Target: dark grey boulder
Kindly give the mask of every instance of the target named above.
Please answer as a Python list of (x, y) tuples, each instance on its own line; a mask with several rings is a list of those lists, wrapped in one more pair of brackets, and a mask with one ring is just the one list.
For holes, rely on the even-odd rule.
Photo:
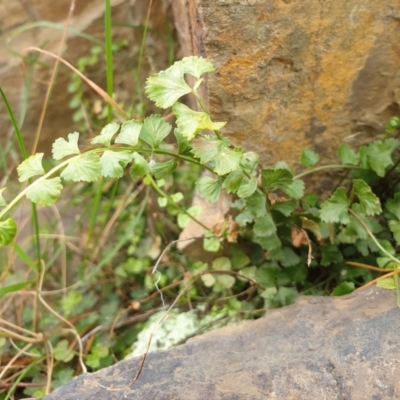
[[(400, 314), (393, 292), (387, 291), (374, 287), (342, 297), (301, 297), (295, 305), (270, 311), (266, 316), (258, 320), (232, 325), (201, 336), (173, 349), (149, 354), (141, 375), (134, 385), (121, 391), (113, 391), (126, 385), (135, 375), (140, 363), (138, 358), (127, 360), (93, 374), (84, 374), (48, 396), (44, 400), (115, 400), (119, 399), (196, 400), (248, 400), (252, 399), (319, 400), (373, 400), (400, 399), (400, 348), (399, 344)], [(99, 384), (113, 389), (104, 389)]]

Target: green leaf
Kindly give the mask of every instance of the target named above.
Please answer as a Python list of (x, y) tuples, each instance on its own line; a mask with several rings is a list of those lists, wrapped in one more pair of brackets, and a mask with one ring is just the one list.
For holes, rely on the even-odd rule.
[(215, 179), (207, 176), (202, 178), (196, 182), (196, 187), (200, 195), (211, 202), (216, 202), (219, 198), (220, 191), (222, 186), (222, 179), (220, 178)]
[(305, 188), (304, 181), (303, 181), (299, 179), (295, 179), (286, 189), (282, 189), (284, 192), (295, 199), (299, 199), (303, 197), (304, 193), (304, 186)]
[(208, 113), (194, 111), (185, 105), (181, 103), (175, 103), (172, 110), (176, 117), (177, 118), (176, 123), (179, 129), (180, 133), (190, 141), (194, 138), (199, 131), (206, 130), (219, 130), (225, 126), (226, 122), (212, 122), (210, 117)]
[(216, 278), (216, 282), (218, 282), (221, 286), (224, 289), (228, 289), (232, 288), (236, 281), (235, 277), (230, 275), (217, 275)]
[(354, 179), (353, 182), (354, 193), (358, 198), (360, 205), (360, 211), (365, 215), (369, 216), (381, 213), (382, 211), (379, 198), (373, 193), (369, 185), (366, 184), (363, 180), (359, 179)]
[(140, 139), (144, 140), (147, 143), (153, 148), (158, 148), (159, 146), (165, 138), (172, 130), (172, 126), (167, 122), (159, 115), (153, 115), (145, 119), (142, 129), (140, 133)]
[(32, 177), (36, 175), (43, 175), (45, 172), (42, 166), (42, 160), (44, 153), (38, 153), (29, 157), (25, 160), (17, 167), (17, 171), (19, 176), (19, 182), (23, 182)]
[(223, 187), (227, 192), (228, 193), (235, 193), (239, 188), (243, 180), (244, 176), (243, 172), (241, 169), (237, 169), (229, 173), (229, 174), (225, 179), (223, 183)]
[(238, 247), (233, 245), (232, 250), (232, 254), (231, 258), (232, 266), (235, 270), (241, 270), (251, 262), (251, 261), (248, 255), (244, 253), (245, 252)]
[(208, 273), (203, 275), (202, 274), (201, 278), (205, 286), (210, 288), (211, 287), (216, 283), (216, 279), (215, 278), (212, 274)]
[(196, 77), (196, 78), (200, 78), (201, 75), (205, 73), (214, 71), (214, 68), (212, 64), (205, 59), (201, 57), (193, 56), (189, 56), (191, 57), (186, 57), (181, 60), (182, 66), (183, 64), (183, 71)]
[(381, 279), (377, 281), (377, 287), (385, 289), (394, 290), (396, 290), (397, 289), (396, 284), (393, 278), (384, 278), (386, 279)]
[(191, 141), (192, 151), (195, 157), (200, 159), (201, 163), (205, 164), (209, 162), (217, 159), (219, 152), (223, 149), (228, 149), (229, 141), (218, 140), (207, 136), (205, 137), (198, 137)]
[(23, 282), (15, 284), (0, 288), (0, 298), (5, 295), (9, 293), (15, 292), (20, 290), (35, 283), (34, 281), (25, 281), (27, 282)]
[[(256, 270), (255, 274), (255, 278), (258, 284), (259, 284), (265, 287), (275, 286), (277, 277), (281, 270), (277, 265), (275, 265), (264, 264)], [(276, 294), (276, 289), (275, 292)]]
[(347, 144), (343, 143), (339, 145), (338, 151), (341, 162), (343, 164), (358, 165), (359, 161), (359, 155), (350, 148)]
[(393, 233), (393, 236), (398, 246), (399, 244), (400, 246), (400, 221), (389, 220), (388, 223), (390, 231)]
[(343, 224), (348, 224), (350, 220), (349, 219), (348, 211), (349, 207), (349, 201), (346, 194), (346, 188), (341, 187), (336, 189), (332, 196), (321, 205), (320, 216), (321, 220), (332, 223), (339, 222)]
[(243, 154), (240, 161), (240, 166), (246, 173), (250, 174), (254, 171), (258, 164), (259, 160), (259, 156), (254, 152), (249, 151)]
[(305, 167), (311, 167), (315, 166), (318, 162), (320, 158), (318, 154), (313, 151), (309, 149), (305, 148), (306, 149), (303, 149), (301, 154), (300, 161), (301, 165)]
[(266, 202), (266, 198), (265, 194), (258, 191), (249, 196), (245, 201), (246, 203), (246, 209), (256, 218), (258, 218), (267, 215)]
[(132, 153), (129, 151), (119, 151), (121, 152), (106, 150), (103, 154), (100, 159), (100, 164), (101, 162), (102, 169), (101, 173), (103, 177), (117, 178), (121, 178), (123, 175), (124, 169), (128, 163), (132, 161)]
[(176, 203), (179, 203), (182, 199), (183, 201), (184, 197), (182, 193), (180, 192), (176, 192), (178, 193), (175, 193), (170, 196), (172, 200)]
[(68, 341), (64, 339), (57, 343), (57, 344), (54, 348), (54, 358), (58, 361), (68, 362), (72, 360), (74, 356), (74, 354), (73, 350), (69, 349), (68, 346), (69, 345)]
[(127, 121), (122, 125), (120, 134), (116, 137), (115, 142), (116, 143), (126, 144), (132, 146), (136, 146), (138, 142), (139, 136), (144, 123), (133, 119), (128, 121)]
[(146, 84), (145, 91), (148, 97), (151, 101), (155, 102), (156, 106), (165, 109), (170, 107), (182, 96), (191, 92), (192, 90), (187, 84), (184, 78), (184, 74), (185, 72), (183, 62), (177, 62), (166, 70), (161, 72), (154, 76), (147, 79)]
[(264, 189), (275, 190), (279, 189), (283, 190), (288, 188), (292, 184), (293, 180), (293, 175), (289, 170), (285, 169), (264, 169), (261, 171), (262, 181), (262, 186)]
[(174, 131), (174, 134), (176, 138), (178, 145), (178, 153), (182, 155), (184, 155), (190, 152), (191, 148), (188, 141), (186, 137), (183, 136), (178, 128), (177, 127)]
[(232, 271), (232, 265), (230, 259), (227, 257), (220, 257), (212, 261), (211, 268), (214, 270)]
[(271, 234), (273, 235), (267, 236), (257, 236), (255, 235), (253, 239), (256, 243), (260, 244), (262, 248), (268, 251), (272, 251), (276, 249), (281, 248), (282, 244), (279, 238), (276, 233)]
[(0, 189), (0, 206), (6, 206), (7, 204), (7, 203), (4, 198), (2, 194), (2, 193), (6, 188), (7, 187)]
[(392, 152), (399, 146), (399, 141), (392, 138), (384, 140), (377, 140), (373, 142), (368, 146), (367, 150), (367, 154), (370, 166), (373, 171), (375, 171), (378, 176), (382, 177), (385, 175), (385, 171), (387, 167), (393, 165)]
[(393, 199), (388, 200), (385, 205), (385, 208), (390, 212), (399, 220), (400, 220), (400, 192), (396, 192)]
[(193, 206), (186, 210), (191, 215), (188, 215), (184, 213), (179, 213), (177, 217), (178, 226), (182, 229), (186, 227), (190, 222), (192, 220), (191, 216), (195, 217), (201, 214), (202, 210), (201, 206)]
[(101, 144), (108, 147), (110, 146), (112, 137), (116, 134), (120, 127), (121, 126), (117, 123), (113, 122), (106, 125), (101, 131), (99, 135), (95, 136), (93, 140), (92, 139), (91, 144)]
[(221, 244), (219, 239), (211, 232), (206, 232), (205, 236), (203, 240), (203, 247), (205, 251), (212, 252), (217, 252), (220, 248)]
[(337, 246), (332, 244), (327, 244), (329, 245), (323, 246), (321, 248), (321, 260), (320, 262), (322, 266), (335, 265), (333, 264), (339, 263), (343, 261), (343, 256)]
[(221, 176), (225, 175), (237, 169), (241, 158), (241, 154), (240, 150), (233, 150), (225, 149), (219, 153), (217, 158), (215, 161), (216, 165), (214, 169), (214, 172)]
[(277, 231), (276, 227), (271, 215), (269, 214), (264, 215), (264, 216), (257, 218), (253, 228), (254, 232), (254, 234), (258, 236), (259, 237), (267, 236), (271, 236), (273, 234)]
[(55, 177), (57, 178), (46, 179), (39, 183), (32, 186), (27, 192), (26, 197), (33, 202), (41, 206), (50, 206), (56, 201), (60, 194), (63, 187), (61, 183), (60, 177)]
[(280, 262), (281, 265), (286, 268), (294, 266), (299, 264), (301, 260), (301, 259), (294, 251), (291, 247), (286, 246), (282, 248), (282, 250), (283, 256)]
[(60, 138), (56, 139), (52, 146), (52, 152), (54, 160), (59, 160), (67, 156), (76, 154), (80, 154), (80, 151), (78, 147), (79, 132), (76, 132), (68, 134), (68, 143), (64, 138)]
[(289, 305), (294, 303), (296, 298), (298, 294), (298, 292), (296, 288), (279, 287), (275, 299), (283, 306)]
[(243, 180), (241, 185), (239, 189), (236, 194), (239, 198), (243, 198), (244, 199), (250, 196), (256, 191), (257, 187), (257, 178), (255, 177), (250, 178), (252, 179), (248, 179), (246, 176)]
[(296, 208), (297, 204), (297, 200), (295, 199), (289, 199), (291, 200), (283, 201), (276, 201), (271, 207), (271, 211), (277, 211), (283, 214), (284, 216), (289, 217), (293, 212)]
[(343, 282), (334, 289), (331, 295), (334, 296), (340, 296), (348, 294), (354, 291), (355, 290), (355, 286), (353, 282)]
[(400, 127), (400, 119), (397, 117), (391, 117), (386, 125), (385, 129), (385, 133), (388, 134), (392, 134), (394, 131)]
[(158, 204), (160, 208), (165, 208), (168, 204), (168, 199), (164, 197), (159, 197), (157, 200)]
[(169, 160), (169, 161), (161, 163), (156, 163), (150, 166), (151, 172), (156, 178), (157, 179), (161, 179), (170, 175), (174, 172), (177, 166), (175, 159), (174, 159)]
[(9, 218), (5, 221), (0, 221), (0, 246), (7, 245), (9, 245), (13, 240), (17, 232), (17, 226), (14, 220), (10, 218)]
[(68, 165), (62, 172), (60, 176), (64, 179), (68, 181), (75, 181), (73, 182), (84, 181), (89, 182), (96, 181), (101, 175), (102, 165), (101, 167), (100, 158), (96, 154), (92, 153), (86, 153), (72, 160)]
[(130, 173), (132, 177), (140, 177), (140, 178), (150, 173), (150, 168), (148, 163), (140, 154), (136, 152), (132, 154), (132, 157), (134, 162), (130, 170)]

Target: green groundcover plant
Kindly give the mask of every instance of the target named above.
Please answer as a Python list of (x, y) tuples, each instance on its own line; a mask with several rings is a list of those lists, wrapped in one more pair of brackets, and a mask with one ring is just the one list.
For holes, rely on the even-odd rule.
[[(284, 161), (268, 167), (260, 166), (258, 155), (233, 145), (221, 132), (226, 123), (213, 121), (198, 92), (205, 74), (213, 72), (213, 65), (201, 57), (187, 57), (147, 80), (146, 95), (161, 109), (171, 109), (176, 119), (175, 128), (160, 115), (153, 115), (141, 121), (132, 119), (122, 123), (110, 122), (92, 139), (90, 148), (82, 151), (79, 146), (79, 132), (74, 132), (53, 142), (52, 155), (57, 164), (46, 171), (43, 166), (43, 152), (32, 155), (17, 167), (19, 182), (29, 182), (20, 193), (8, 201), (6, 188), (0, 188), (0, 246), (13, 245), (18, 226), (11, 215), (12, 209), (25, 197), (39, 206), (51, 206), (59, 198), (64, 186), (70, 182), (95, 182), (102, 178), (120, 179), (128, 173), (132, 179), (140, 180), (156, 192), (159, 208), (169, 208), (181, 229), (193, 220), (204, 228), (203, 245), (206, 252), (219, 252), (210, 264), (199, 262), (192, 264), (191, 275), (201, 279), (204, 290), (219, 296), (231, 296), (230, 310), (251, 312), (259, 306), (269, 308), (292, 303), (299, 293), (344, 295), (385, 273), (377, 285), (398, 291), (397, 270), (400, 262), (397, 254), (400, 241), (400, 194), (397, 150), (400, 142), (394, 137), (400, 125), (398, 117), (391, 118), (381, 137), (355, 151), (345, 144), (339, 145), (338, 154), (339, 164), (323, 165), (317, 153), (305, 148), (300, 157), (301, 171), (297, 172)], [(187, 163), (208, 171), (196, 181), (196, 191), (211, 203), (218, 202), (222, 190), (232, 195), (233, 201), (225, 222), (216, 226), (207, 226), (200, 220), (201, 208), (180, 206), (184, 197), (181, 192), (169, 192), (165, 185), (167, 179), (171, 179)], [(340, 170), (341, 182), (323, 201), (314, 193), (307, 193), (304, 178), (320, 170)], [(55, 353), (55, 358), (68, 364), (75, 355), (68, 347), (68, 341), (59, 341)], [(95, 368), (102, 365), (97, 361), (109, 355), (106, 347), (97, 344), (87, 361)], [(32, 282), (23, 282), (0, 288), (0, 296), (31, 286)], [(200, 111), (196, 111), (179, 101), (185, 95), (195, 96)], [(187, 82), (186, 75), (196, 78), (192, 87)], [(4, 330), (0, 334), (7, 337)]]

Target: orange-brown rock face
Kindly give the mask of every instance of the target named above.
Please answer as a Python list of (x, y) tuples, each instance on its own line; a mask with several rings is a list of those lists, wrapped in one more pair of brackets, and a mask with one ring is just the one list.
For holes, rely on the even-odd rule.
[[(302, 148), (308, 147), (320, 153), (327, 163), (336, 159), (338, 144), (343, 141), (356, 146), (383, 132), (385, 123), (390, 116), (399, 115), (400, 87), (400, 1), (394, 0), (174, 0), (176, 21), (185, 52), (205, 56), (215, 65), (216, 71), (208, 79), (208, 99), (213, 119), (230, 121), (224, 131), (233, 141), (248, 150), (258, 151), (265, 166), (282, 159), (295, 166)], [(193, 24), (179, 24), (184, 15)]]

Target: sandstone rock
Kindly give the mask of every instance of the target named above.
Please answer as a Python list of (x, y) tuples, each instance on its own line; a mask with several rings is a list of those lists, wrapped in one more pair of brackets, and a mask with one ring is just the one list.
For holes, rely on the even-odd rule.
[(225, 399), (234, 400), (270, 399), (283, 400), (303, 399), (348, 400), (388, 400), (400, 398), (400, 383), (398, 377), (400, 365), (400, 351), (396, 334), (400, 328), (400, 311), (396, 306), (394, 293), (373, 287), (342, 297), (301, 297), (294, 305), (268, 312), (265, 317), (258, 320), (229, 326), (197, 338), (173, 349), (149, 354), (141, 375), (133, 386), (120, 391), (116, 390), (127, 385), (137, 372), (141, 359), (127, 360), (93, 374), (84, 374), (48, 396), (44, 400), (140, 399), (211, 400)]
[[(41, 64), (36, 63), (33, 71), (22, 60), (23, 50), (30, 46), (40, 47), (57, 54), (61, 38), (72, 0), (62, 0), (55, 2), (44, 0), (18, 0), (0, 2), (0, 84), (8, 99), (17, 118), (23, 113), (25, 104), (24, 81), (30, 76), (31, 83), (28, 89), (27, 112), (21, 129), (29, 151), (33, 142), (54, 60), (41, 55), (40, 60)], [(112, 0), (113, 36), (115, 41), (127, 39), (129, 45), (114, 56), (115, 90), (118, 95), (118, 99), (128, 107), (138, 92), (143, 92), (142, 88), (136, 93), (133, 71), (136, 67), (149, 0)], [(76, 32), (82, 32), (104, 43), (104, 0), (77, 0), (70, 26), (73, 31), (68, 36), (64, 49), (63, 55), (72, 65), (76, 66), (79, 58), (88, 55), (93, 42), (78, 36)], [(146, 44), (141, 78), (139, 84), (143, 84), (144, 78), (150, 74), (166, 68), (170, 62), (169, 55), (174, 49), (169, 42), (172, 37), (170, 10), (167, 0), (153, 0), (153, 5)], [(64, 136), (78, 128), (72, 121), (72, 111), (67, 107), (72, 97), (67, 91), (71, 72), (65, 66), (61, 65), (52, 93), (40, 138), (39, 149), (49, 154), (52, 142), (58, 137)], [(4, 146), (12, 140), (14, 135), (10, 127), (9, 119), (4, 106), (0, 106), (0, 121), (2, 129), (0, 144)], [(105, 64), (85, 71), (89, 78), (105, 90)], [(60, 24), (60, 30), (42, 24), (15, 35), (18, 30), (41, 21)], [(83, 141), (88, 141), (90, 135), (97, 134), (98, 127), (88, 127), (87, 132), (81, 132)], [(89, 87), (85, 86), (85, 95), (94, 102), (99, 98)]]
[[(283, 159), (295, 166), (302, 148), (308, 147), (321, 154), (324, 163), (335, 161), (339, 142), (347, 141), (351, 145), (358, 145), (382, 133), (388, 118), (395, 115), (399, 116), (400, 88), (400, 45), (398, 38), (400, 31), (400, 3), (396, 0), (280, 0), (173, 0), (173, 5), (178, 33), (185, 55), (193, 54), (205, 56), (216, 66), (216, 72), (209, 77), (207, 95), (211, 112), (216, 121), (230, 121), (223, 132), (229, 135), (234, 143), (259, 153), (265, 166)], [(323, 186), (330, 182), (318, 182)]]

